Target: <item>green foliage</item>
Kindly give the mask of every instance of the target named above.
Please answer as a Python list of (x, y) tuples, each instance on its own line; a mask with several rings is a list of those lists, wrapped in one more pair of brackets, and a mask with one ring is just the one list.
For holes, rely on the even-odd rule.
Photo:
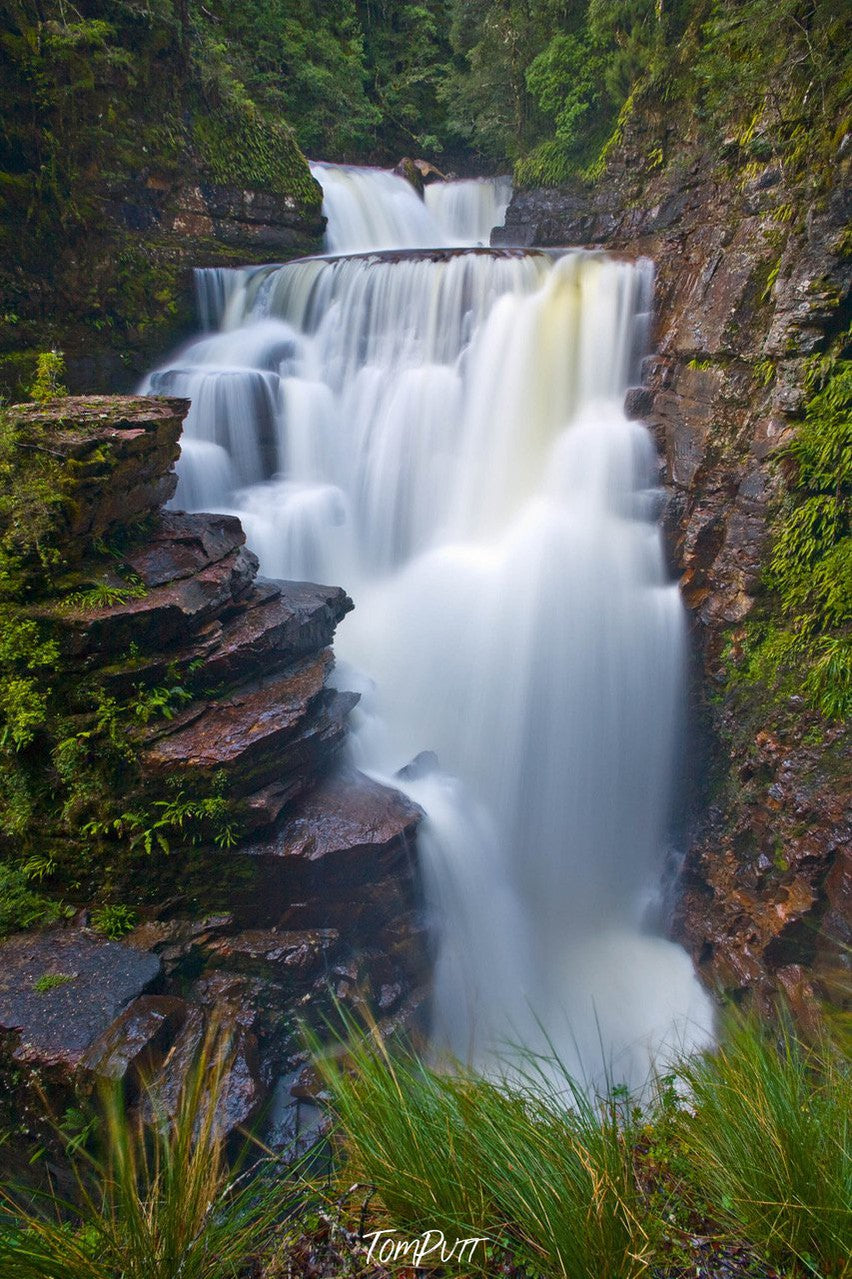
[(828, 356), (815, 358), (807, 375), (811, 391), (803, 422), (783, 459), (787, 492), (775, 523), (766, 582), (771, 593), (769, 607), (748, 628), (744, 656), (732, 669), (733, 684), (763, 682), (782, 696), (800, 692), (828, 718), (842, 718), (852, 713), (852, 489), (852, 366), (842, 355), (848, 334)]
[(59, 903), (49, 899), (31, 887), (30, 878), (23, 867), (0, 863), (0, 936), (34, 927), (56, 922), (69, 912)]
[(132, 599), (143, 598), (146, 593), (146, 589), (139, 579), (131, 577), (120, 585), (107, 581), (99, 580), (86, 587), (71, 592), (62, 598), (60, 605), (63, 609), (76, 610), (95, 610), (112, 607), (123, 604)]
[(345, 1175), (375, 1186), (393, 1225), (410, 1235), (429, 1228), (443, 1229), (449, 1238), (481, 1236), (506, 1242), (519, 1260), (537, 1273), (569, 1275), (574, 1279), (628, 1279), (646, 1272), (655, 1224), (643, 1210), (632, 1164), (631, 1108), (612, 1098), (597, 1107), (556, 1062), (528, 1062), (528, 1073), (515, 1071), (497, 1084), (457, 1067), (453, 1074), (431, 1070), (410, 1054), (393, 1055), (376, 1036), (358, 1039), (340, 1065), (326, 1057), (320, 1062), (344, 1136), (347, 1159)]
[(57, 567), (60, 558), (55, 543), (57, 527), (61, 526), (67, 495), (69, 477), (60, 460), (37, 438), (28, 437), (10, 412), (0, 409), (0, 598), (15, 599), (27, 591), (27, 569), (34, 565), (39, 572)]
[(804, 1044), (783, 1020), (770, 1026), (731, 1014), (718, 1050), (676, 1064), (639, 1107), (620, 1087), (601, 1098), (589, 1098), (553, 1059), (514, 1061), (503, 1078), (486, 1080), (450, 1062), (431, 1069), (404, 1047), (387, 1045), (375, 1032), (357, 1034), (349, 1024), (346, 1053), (326, 1056), (314, 1045), (340, 1127), (343, 1185), (357, 1179), (375, 1187), (387, 1224), (409, 1237), (431, 1226), (451, 1237), (485, 1236), (492, 1241), (490, 1273), (502, 1272), (500, 1244), (525, 1273), (567, 1276), (573, 1279), (621, 1279), (650, 1273), (693, 1273), (697, 1257), (685, 1246), (697, 1236), (712, 1237), (726, 1255), (747, 1239), (755, 1250), (753, 1274), (770, 1265), (785, 1276), (847, 1277), (850, 1238), (852, 1072), (835, 1047), (826, 1041)]
[[(353, 0), (261, 0), (248, 5), (219, 4), (215, 6), (219, 54), (245, 86), (244, 93), (258, 102), (268, 117), (289, 120), (302, 147), (313, 154), (342, 155), (373, 146), (372, 131), (382, 118), (379, 108), (369, 101), (366, 89), (367, 73), (362, 30)], [(232, 149), (231, 138), (225, 138), (225, 147)]]
[(805, 157), (813, 164), (815, 147), (830, 145), (839, 113), (847, 109), (851, 83), (848, 59), (844, 61), (842, 50), (849, 45), (849, 8), (840, 0), (750, 0), (735, 4), (727, 0), (714, 0), (709, 7), (694, 68), (704, 110), (713, 121), (736, 124), (741, 145), (753, 148), (757, 140), (766, 146), (765, 158), (774, 154), (795, 162)]
[(852, 1071), (828, 1042), (806, 1047), (785, 1024), (775, 1032), (750, 1020), (731, 1019), (722, 1046), (712, 1055), (682, 1065), (679, 1072), (691, 1099), (690, 1109), (682, 1115), (681, 1137), (695, 1177), (709, 1199), (722, 1210), (730, 1226), (755, 1244), (765, 1260), (787, 1275), (792, 1257), (798, 1273), (840, 1278), (849, 1274), (852, 1242)]
[[(35, 879), (52, 879), (51, 891), (67, 891), (77, 899), (128, 888), (136, 861), (179, 844), (197, 846), (204, 842), (230, 848), (237, 840), (237, 819), (226, 796), (226, 778), (189, 780), (175, 787), (145, 788), (141, 782), (137, 760), (139, 731), (156, 719), (172, 719), (194, 696), (191, 683), (198, 666), (192, 662), (180, 672), (169, 666), (163, 679), (153, 686), (137, 681), (130, 694), (118, 699), (98, 684), (64, 679), (59, 646), (49, 619), (68, 610), (89, 611), (119, 606), (146, 593), (143, 584), (129, 571), (120, 548), (101, 542), (92, 547), (94, 557), (67, 579), (76, 583), (69, 594), (65, 579), (57, 576), (65, 533), (65, 504), (73, 499), (73, 468), (55, 448), (48, 428), (39, 423), (25, 435), (11, 412), (0, 414), (0, 592), (7, 598), (0, 619), (0, 857), (24, 858)], [(49, 902), (17, 880), (20, 891), (10, 895), (8, 928), (24, 927), (55, 916)], [(44, 609), (39, 619), (30, 611), (32, 596)], [(130, 654), (128, 675), (136, 659)]]
[(83, 835), (117, 839), (126, 844), (129, 850), (138, 850), (149, 856), (156, 850), (169, 855), (174, 839), (195, 847), (207, 841), (221, 848), (233, 848), (239, 840), (239, 824), (226, 795), (227, 775), (220, 771), (213, 778), (210, 794), (188, 795), (179, 779), (170, 779), (169, 786), (173, 793), (169, 798), (156, 800), (147, 807), (90, 819), (82, 827)]
[(112, 940), (117, 940), (134, 929), (138, 921), (138, 913), (133, 909), (123, 904), (105, 904), (92, 910), (90, 918), (91, 928)]
[(29, 745), (46, 720), (50, 689), (44, 685), (44, 674), (54, 668), (59, 658), (58, 644), (52, 639), (45, 638), (41, 626), (34, 620), (22, 615), (18, 609), (8, 606), (0, 621), (0, 751), (7, 750), (19, 751)]
[(61, 383), (65, 373), (65, 362), (62, 353), (56, 350), (52, 350), (38, 354), (35, 380), (29, 392), (30, 398), (38, 402), (44, 402), (54, 398), (67, 395), (67, 388)]
[(179, 682), (176, 669), (172, 666), (167, 669), (168, 684), (150, 687), (139, 684), (135, 688), (135, 694), (129, 705), (133, 716), (143, 724), (147, 724), (152, 719), (160, 717), (171, 720), (179, 707), (192, 700), (192, 693)]
[(613, 118), (612, 106), (603, 91), (603, 76), (606, 60), (601, 49), (585, 29), (579, 34), (557, 34), (531, 63), (526, 71), (526, 84), (543, 115), (553, 120), (555, 136), (540, 145), (516, 165), (516, 177), (520, 185), (533, 185), (546, 176), (549, 184), (559, 183), (595, 159), (612, 128)]
[[(152, 1086), (147, 1091), (146, 1106), (129, 1113), (120, 1087), (104, 1094), (98, 1130), (100, 1153), (89, 1154), (84, 1140), (67, 1144), (75, 1175), (73, 1203), (55, 1199), (44, 1205), (9, 1186), (0, 1189), (0, 1201), (7, 1219), (0, 1237), (0, 1270), (6, 1279), (116, 1279), (236, 1279), (245, 1272), (248, 1261), (272, 1241), (276, 1227), (294, 1207), (294, 1183), (267, 1159), (253, 1169), (250, 1179), (239, 1160), (234, 1168), (229, 1163), (220, 1118), (225, 1101), (230, 1048), (224, 1037), (209, 1038), (189, 1070), (175, 1104), (168, 1108)], [(140, 1113), (147, 1108), (153, 1118), (146, 1124)]]
[(54, 989), (59, 988), (72, 982), (76, 979), (74, 974), (56, 973), (44, 973), (33, 984), (33, 989), (36, 993), (41, 994), (47, 993)]

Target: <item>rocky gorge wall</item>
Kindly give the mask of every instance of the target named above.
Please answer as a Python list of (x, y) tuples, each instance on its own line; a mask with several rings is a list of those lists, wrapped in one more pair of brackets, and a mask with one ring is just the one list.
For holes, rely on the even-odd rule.
[[(646, 420), (660, 445), (666, 494), (665, 532), (691, 621), (696, 655), (696, 716), (701, 740), (694, 744), (686, 853), (672, 929), (689, 948), (706, 982), (739, 998), (756, 996), (763, 1002), (781, 987), (805, 1018), (824, 1000), (848, 1009), (852, 890), (852, 771), (844, 722), (822, 716), (796, 691), (780, 694), (758, 679), (738, 678), (737, 665), (755, 618), (772, 620), (777, 604), (766, 581), (776, 520), (788, 497), (789, 449), (806, 416), (815, 359), (827, 352), (842, 361), (850, 314), (849, 178), (852, 149), (844, 138), (827, 179), (816, 192), (809, 177), (743, 153), (733, 138), (714, 153), (665, 111), (635, 111), (597, 186), (517, 192), (494, 243), (553, 246), (571, 244), (651, 257), (656, 265), (655, 337), (644, 385), (628, 394), (628, 411)], [(837, 506), (848, 530), (848, 506), (837, 489)], [(847, 554), (845, 575), (847, 619), (851, 571)]]
[(71, 9), (56, 0), (23, 0), (0, 11), (0, 79), (5, 93), (0, 133), (0, 397), (13, 401), (30, 393), (39, 353), (57, 348), (64, 353), (71, 392), (129, 391), (156, 358), (195, 328), (191, 269), (282, 260), (317, 249), (322, 235), (321, 192), (287, 122), (251, 100), (233, 67), (242, 52), (223, 43), (215, 14), (169, 4), (82, 3)]
[[(178, 173), (151, 169), (120, 185), (102, 184), (98, 223), (56, 245), (49, 263), (42, 259), (37, 275), (25, 269), (26, 255), (19, 251), (3, 281), (7, 312), (0, 320), (0, 390), (13, 398), (26, 392), (34, 379), (38, 351), (55, 345), (64, 353), (69, 388), (75, 393), (128, 392), (162, 351), (197, 330), (193, 284), (193, 268), (282, 261), (319, 250), (324, 225), (320, 191), (304, 164), (304, 177), (313, 199), (305, 199), (297, 186), (292, 194), (213, 182), (200, 166)], [(11, 311), (15, 316), (14, 330), (5, 323)]]
[[(9, 574), (0, 668), (4, 720), (0, 865), (20, 899), (22, 878), (40, 889), (17, 921), (51, 925), (0, 940), (0, 1073), (4, 1077), (3, 1126), (31, 1141), (43, 1125), (44, 1089), (58, 1115), (105, 1078), (123, 1080), (132, 1098), (143, 1075), (158, 1074), (173, 1094), (210, 1023), (229, 1034), (233, 1053), (224, 1105), (228, 1129), (254, 1118), (279, 1079), (278, 1134), (285, 1141), (299, 1097), (312, 1089), (297, 1079), (306, 1059), (300, 1024), (334, 1016), (333, 1003), (383, 1019), (410, 1021), (420, 1006), (425, 957), (414, 848), (420, 810), (403, 796), (360, 775), (344, 761), (347, 717), (358, 696), (331, 686), (332, 636), (352, 604), (341, 588), (261, 579), (237, 518), (167, 511), (187, 401), (88, 396), (5, 409), (0, 528)], [(17, 495), (7, 476), (16, 467), (26, 485), (41, 462), (39, 488)], [(46, 514), (34, 533), (20, 508), (36, 510), (43, 491)]]

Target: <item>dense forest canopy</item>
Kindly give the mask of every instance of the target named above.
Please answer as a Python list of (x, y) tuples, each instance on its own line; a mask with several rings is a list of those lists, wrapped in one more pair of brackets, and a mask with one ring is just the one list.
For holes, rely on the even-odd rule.
[(271, 127), (288, 124), (305, 153), (329, 159), (386, 162), (415, 151), (465, 167), (518, 168), (526, 181), (559, 180), (592, 164), (616, 126), (619, 114), (638, 91), (685, 99), (713, 127), (748, 109), (768, 108), (777, 126), (774, 146), (790, 141), (803, 117), (837, 121), (837, 109), (850, 91), (850, 73), (836, 75), (849, 43), (848, 7), (844, 0), (410, 0), (121, 0), (3, 0), (2, 56), (9, 107), (3, 122), (5, 189), (14, 188), (15, 157), (35, 146), (41, 166), (61, 165), (73, 131), (76, 151), (86, 146), (104, 163), (98, 144), (110, 114), (96, 109), (99, 89), (132, 118), (135, 95), (153, 96), (165, 111), (154, 147), (168, 150), (169, 137), (188, 115), (255, 114)]

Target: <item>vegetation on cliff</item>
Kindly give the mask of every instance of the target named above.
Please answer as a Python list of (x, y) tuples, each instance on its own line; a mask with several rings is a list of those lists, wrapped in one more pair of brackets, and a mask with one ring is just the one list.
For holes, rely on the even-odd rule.
[(828, 353), (811, 358), (805, 377), (810, 392), (802, 424), (779, 460), (784, 474), (784, 495), (774, 521), (772, 542), (765, 578), (767, 591), (757, 616), (749, 622), (743, 652), (738, 653), (730, 668), (734, 684), (764, 683), (778, 699), (800, 694), (827, 718), (841, 720), (852, 715), (852, 369), (848, 358), (849, 332), (836, 339)]
[(156, 234), (154, 198), (171, 184), (207, 182), (241, 185), (286, 197), (308, 222), (317, 218), (321, 196), (289, 126), (250, 98), (226, 55), (226, 45), (197, 5), (161, 0), (140, 3), (106, 0), (70, 7), (59, 0), (5, 0), (0, 7), (0, 75), (5, 90), (0, 135), (0, 348), (7, 352), (0, 365), (0, 382), (17, 395), (32, 381), (37, 350), (69, 339), (83, 351), (152, 349), (170, 340), (185, 317), (186, 277), (178, 244)]
[[(150, 534), (150, 504), (174, 485), (165, 475), (174, 456), (181, 417), (173, 414), (158, 431), (155, 412), (135, 401), (119, 402), (110, 414), (103, 401), (85, 402), (47, 398), (43, 405), (0, 410), (0, 882), (0, 935), (60, 918), (70, 910), (63, 903), (68, 894), (76, 901), (119, 891), (134, 863), (168, 851), (173, 840), (191, 847), (201, 838), (228, 847), (234, 840), (234, 818), (224, 794), (224, 779), (145, 788), (139, 776), (139, 735), (152, 721), (169, 720), (192, 695), (194, 668), (167, 668), (159, 683), (134, 675), (141, 653), (133, 644), (108, 674), (127, 674), (120, 692), (90, 670), (84, 678), (67, 651), (67, 633), (74, 620), (145, 598), (146, 589), (125, 559)], [(102, 930), (113, 934), (120, 918), (114, 904)], [(43, 364), (44, 378), (57, 372), (54, 363)], [(134, 498), (144, 509), (133, 519)]]

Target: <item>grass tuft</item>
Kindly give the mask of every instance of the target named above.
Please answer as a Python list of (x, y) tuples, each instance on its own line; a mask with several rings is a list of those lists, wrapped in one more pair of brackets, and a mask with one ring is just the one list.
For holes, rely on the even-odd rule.
[(557, 1062), (530, 1060), (528, 1072), (490, 1081), (457, 1067), (450, 1074), (428, 1067), (411, 1053), (393, 1054), (375, 1035), (357, 1039), (345, 1058), (326, 1060), (322, 1068), (344, 1136), (348, 1175), (374, 1186), (394, 1227), (410, 1234), (438, 1228), (451, 1240), (482, 1236), (507, 1249), (532, 1270), (569, 1279), (631, 1279), (647, 1271), (655, 1227), (644, 1208), (633, 1169), (630, 1106), (614, 1101), (590, 1101)]
[(747, 1018), (732, 1019), (723, 1043), (715, 1053), (681, 1065), (679, 1073), (692, 1098), (692, 1107), (682, 1113), (682, 1139), (696, 1180), (731, 1228), (740, 1231), (769, 1262), (785, 1272), (793, 1258), (801, 1273), (841, 1279), (852, 1272), (852, 1071), (831, 1044), (805, 1045), (785, 1023), (775, 1033)]
[(7, 1279), (197, 1279), (234, 1279), (245, 1274), (248, 1263), (270, 1244), (276, 1227), (292, 1207), (293, 1184), (253, 1167), (249, 1175), (229, 1165), (220, 1117), (228, 1072), (229, 1052), (226, 1040), (211, 1036), (188, 1073), (173, 1113), (167, 1113), (154, 1090), (147, 1090), (153, 1120), (149, 1124), (126, 1110), (120, 1089), (105, 1094), (100, 1125), (101, 1152), (93, 1155), (81, 1147), (75, 1151), (75, 1189), (72, 1202), (0, 1189), (0, 1208), (13, 1224), (0, 1232), (0, 1273)]

